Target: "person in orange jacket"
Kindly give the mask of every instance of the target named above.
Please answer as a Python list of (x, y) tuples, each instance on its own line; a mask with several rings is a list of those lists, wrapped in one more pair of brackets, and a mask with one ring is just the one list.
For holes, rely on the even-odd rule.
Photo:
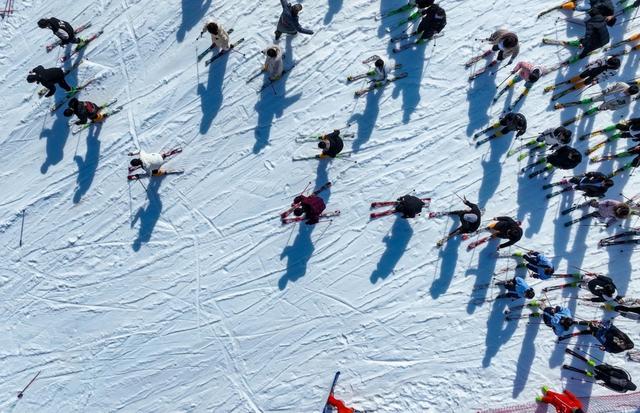
[(549, 390), (547, 386), (542, 387), (543, 396), (536, 397), (536, 401), (551, 404), (555, 408), (557, 413), (584, 413), (583, 406), (579, 399), (574, 394), (567, 390), (564, 390), (563, 393), (557, 393)]

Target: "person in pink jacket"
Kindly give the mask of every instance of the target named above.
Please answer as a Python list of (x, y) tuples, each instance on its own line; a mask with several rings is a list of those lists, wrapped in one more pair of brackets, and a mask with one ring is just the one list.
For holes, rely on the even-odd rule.
[(544, 66), (533, 65), (535, 64), (525, 61), (519, 61), (511, 72), (511, 75), (515, 75), (497, 95), (494, 99), (495, 101), (503, 94), (519, 82), (525, 79), (525, 88), (527, 91), (543, 76), (550, 72)]
[(597, 218), (609, 226), (619, 219), (625, 219), (631, 214), (631, 210), (628, 204), (623, 202), (610, 199), (600, 201), (596, 200), (591, 200), (590, 206), (597, 208)]

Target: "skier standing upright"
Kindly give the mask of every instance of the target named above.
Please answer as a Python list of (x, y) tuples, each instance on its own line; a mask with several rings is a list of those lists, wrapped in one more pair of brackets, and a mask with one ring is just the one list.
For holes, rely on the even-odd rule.
[(230, 43), (229, 35), (222, 25), (210, 19), (204, 26), (201, 32), (201, 36), (207, 31), (211, 36), (212, 43), (212, 47), (218, 47), (222, 51), (228, 50), (232, 47)]
[(340, 130), (334, 130), (332, 133), (322, 136), (318, 146), (322, 151), (320, 158), (327, 158), (325, 157), (335, 158), (342, 150), (344, 146), (343, 140), (340, 136)]
[(416, 31), (420, 34), (418, 41), (425, 40), (430, 40), (436, 34), (440, 33), (445, 27), (447, 23), (445, 10), (438, 4), (433, 4), (425, 10), (421, 11), (422, 15), (422, 19)]
[(496, 285), (504, 286), (507, 292), (499, 295), (495, 298), (498, 299), (506, 298), (517, 299), (524, 298), (531, 299), (535, 297), (535, 292), (526, 282), (522, 277), (515, 277), (508, 281), (502, 281), (496, 282)]
[(284, 71), (283, 55), (282, 51), (280, 47), (276, 45), (270, 46), (262, 52), (266, 57), (265, 62), (263, 66), (263, 71), (267, 72), (269, 79), (273, 81), (280, 79)]
[(543, 280), (549, 279), (553, 275), (555, 271), (554, 267), (551, 261), (544, 255), (536, 251), (529, 251), (521, 257), (527, 262), (526, 266), (529, 270), (533, 272), (532, 277), (537, 278)]
[(303, 195), (298, 195), (293, 201), (292, 206), (296, 206), (293, 212), (296, 217), (304, 216), (307, 225), (313, 225), (319, 222), (320, 216), (326, 207), (324, 200), (315, 194), (307, 196)]
[(518, 37), (515, 33), (505, 29), (499, 29), (490, 36), (488, 40), (493, 46), (491, 50), (495, 52), (498, 51), (497, 59), (490, 65), (501, 62), (508, 57), (510, 57), (508, 64), (511, 64), (515, 58), (519, 53), (519, 42)]
[(470, 209), (449, 211), (447, 215), (453, 215), (458, 217), (460, 221), (460, 226), (451, 232), (448, 236), (449, 239), (457, 235), (464, 234), (468, 234), (477, 231), (481, 223), (481, 211), (477, 204), (468, 201), (465, 196), (463, 203)]
[(279, 19), (275, 33), (275, 38), (277, 42), (283, 33), (294, 35), (298, 33), (308, 34), (310, 35), (314, 33), (313, 31), (302, 27), (299, 22), (299, 14), (304, 7), (300, 4), (296, 4), (292, 5), (285, 0), (280, 0), (282, 7), (282, 12)]
[(585, 24), (585, 35), (580, 41), (580, 45), (583, 49), (578, 58), (583, 58), (599, 48), (604, 46), (609, 43), (610, 39), (608, 28), (616, 24), (616, 18), (612, 16), (605, 17), (596, 9), (591, 9), (588, 13), (590, 17)]

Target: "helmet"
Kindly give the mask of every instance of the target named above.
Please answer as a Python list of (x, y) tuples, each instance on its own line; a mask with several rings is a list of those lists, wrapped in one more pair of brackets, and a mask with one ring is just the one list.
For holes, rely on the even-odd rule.
[(630, 213), (630, 209), (628, 205), (624, 204), (621, 204), (614, 209), (614, 215), (618, 218), (623, 218), (627, 217)]
[(71, 117), (73, 114), (74, 113), (72, 109), (68, 108), (66, 109), (65, 109), (63, 113), (65, 117)]
[(529, 299), (531, 299), (535, 297), (535, 290), (534, 292), (533, 288), (530, 288), (525, 291), (525, 297)]
[(562, 126), (557, 128), (554, 131), (554, 135), (557, 137), (558, 141), (564, 145), (570, 143), (572, 135), (572, 132), (566, 128)]
[(137, 158), (135, 158), (130, 161), (130, 165), (135, 167), (142, 166), (143, 164), (141, 160)]
[(71, 108), (75, 108), (78, 104), (79, 102), (77, 98), (73, 98), (69, 100), (68, 107)]
[(574, 323), (572, 319), (567, 317), (562, 317), (560, 323), (564, 328), (566, 330), (568, 330)]
[(38, 79), (37, 75), (33, 74), (29, 74), (27, 77), (27, 82), (29, 83), (33, 83), (37, 81)]
[(627, 89), (627, 93), (630, 95), (634, 95), (638, 93), (639, 91), (639, 87), (636, 85), (632, 85)]
[(303, 6), (300, 4), (296, 4), (292, 6), (292, 12), (295, 14), (299, 13), (301, 10), (302, 12)]
[(294, 215), (298, 217), (302, 215), (304, 212), (303, 208), (299, 207), (293, 210), (294, 214)]
[(326, 147), (326, 143), (324, 141), (320, 141), (318, 144), (318, 148), (325, 149)]
[(619, 58), (612, 56), (613, 57), (609, 57), (606, 61), (606, 66), (611, 69), (616, 69), (620, 68), (621, 64), (621, 62)]
[(49, 25), (49, 20), (43, 18), (38, 21), (38, 23), (37, 23), (40, 28), (47, 28)]
[(277, 49), (273, 47), (269, 47), (266, 52), (267, 56), (272, 57), (270, 58), (275, 58), (277, 55)]
[(383, 68), (384, 66), (384, 61), (381, 59), (377, 59), (375, 62), (375, 67), (379, 68)]
[(216, 23), (212, 22), (211, 22), (207, 24), (207, 31), (212, 34), (218, 34), (218, 26)]
[(512, 48), (516, 46), (518, 43), (518, 36), (512, 33), (510, 33), (505, 36), (503, 41), (504, 47), (508, 48)]
[(532, 83), (533, 83), (537, 82), (540, 78), (541, 77), (541, 73), (540, 69), (536, 68), (530, 74), (528, 81)]

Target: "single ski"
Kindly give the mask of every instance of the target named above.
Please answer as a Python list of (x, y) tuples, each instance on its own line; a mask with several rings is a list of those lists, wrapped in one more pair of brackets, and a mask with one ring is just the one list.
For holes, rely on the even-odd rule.
[(507, 108), (507, 112), (512, 112), (515, 108), (524, 98), (528, 96), (530, 89), (525, 87), (521, 93), (515, 101)]
[(402, 27), (408, 23), (409, 23), (421, 17), (422, 15), (420, 11), (416, 11), (411, 14), (406, 18), (399, 21), (393, 26), (385, 29), (387, 33), (391, 33)]
[(437, 33), (429, 39), (428, 40), (420, 39), (414, 42), (409, 42), (402, 45), (400, 45), (392, 49), (393, 54), (394, 53), (399, 53), (412, 47), (417, 46), (424, 44), (426, 44), (428, 41), (436, 39), (441, 37), (445, 34), (441, 33)]
[(572, 118), (562, 123), (562, 126), (568, 126), (586, 117), (592, 116), (596, 114), (599, 110), (598, 107), (594, 107), (580, 114), (579, 114)]
[[(296, 223), (299, 222), (303, 221), (308, 219), (303, 216), (299, 216), (301, 217), (282, 218), (281, 220), (282, 224)], [(340, 215), (340, 210), (336, 210), (334, 211), (320, 214), (319, 217), (322, 218), (326, 218), (338, 216)]]
[(415, 3), (411, 2), (407, 4), (394, 9), (388, 10), (384, 12), (376, 14), (375, 19), (376, 21), (402, 13), (407, 11), (411, 11), (415, 7)]
[(368, 87), (355, 92), (355, 97), (360, 97), (369, 92), (378, 89), (385, 87), (391, 83), (404, 78), (408, 76), (408, 72), (403, 72), (389, 78), (384, 81), (379, 81), (374, 83)]
[(603, 247), (610, 246), (620, 245), (631, 244), (636, 244), (636, 245), (640, 244), (640, 239), (629, 239), (629, 240), (609, 241), (600, 241), (598, 245)]
[(543, 16), (556, 10), (561, 10), (562, 8), (562, 6), (556, 6), (549, 9), (545, 10), (541, 12), (537, 15), (537, 19), (538, 19)]
[[(48, 53), (52, 51), (55, 48), (61, 45), (62, 42), (59, 38), (58, 40), (46, 46), (46, 52)], [(80, 26), (75, 29), (74, 32), (76, 35), (88, 28), (91, 27), (92, 23), (88, 23)]]
[(586, 140), (591, 137), (600, 134), (608, 133), (616, 130), (617, 125), (614, 124), (602, 129), (597, 130), (592, 132), (581, 135), (578, 139), (581, 140)]
[(156, 177), (168, 175), (177, 175), (182, 174), (185, 172), (182, 170), (176, 170), (170, 169), (172, 170), (162, 170), (157, 174), (155, 174), (151, 176), (150, 175), (146, 173), (134, 174), (130, 174), (126, 177), (129, 181), (138, 180), (144, 178)]
[(486, 236), (470, 243), (467, 247), (468, 252), (469, 251), (487, 242), (488, 241), (493, 237), (491, 236)]
[(588, 206), (590, 205), (590, 201), (586, 201), (586, 202), (578, 204), (575, 205), (571, 207), (561, 211), (561, 215), (565, 215), (569, 214), (569, 213), (586, 206)]
[(545, 292), (553, 291), (566, 288), (573, 288), (578, 287), (580, 283), (578, 282), (571, 282), (573, 283), (569, 283), (558, 285), (553, 286), (545, 287), (540, 291)]
[(232, 51), (237, 46), (243, 42), (246, 39), (242, 38), (235, 43), (230, 45), (230, 48), (226, 50), (223, 50), (218, 53), (209, 59), (205, 61), (205, 66), (209, 65), (217, 59), (226, 54)]
[(608, 143), (613, 142), (622, 137), (622, 133), (618, 133), (613, 135), (605, 140), (602, 141), (587, 149), (585, 152), (586, 155), (589, 155), (599, 149), (603, 147)]
[(565, 222), (564, 225), (566, 227), (570, 226), (574, 224), (588, 219), (593, 217), (597, 217), (598, 216), (598, 212), (591, 212), (591, 213), (584, 215), (571, 221)]
[(573, 191), (575, 189), (571, 186), (567, 186), (569, 187), (564, 188), (561, 190), (547, 194), (545, 198), (549, 199), (562, 194), (565, 193)]
[(546, 45), (556, 45), (568, 47), (580, 47), (580, 41), (578, 40), (559, 40), (546, 38), (542, 38), (542, 43)]
[(570, 185), (570, 183), (568, 180), (564, 179), (560, 181), (543, 185), (542, 189), (544, 190), (549, 189), (556, 186)]
[(94, 34), (88, 38), (84, 40), (83, 40), (79, 43), (71, 54), (62, 56), (60, 59), (60, 62), (64, 62), (68, 60), (83, 50), (92, 42), (101, 35), (103, 34), (104, 30), (100, 30), (100, 31)]
[[(197, 56), (197, 61), (199, 62), (210, 52), (212, 51), (217, 47), (212, 44), (213, 45), (211, 45)], [(232, 33), (234, 29), (232, 28), (227, 31), (227, 34), (231, 34)]]
[(492, 50), (488, 50), (479, 55), (473, 57), (465, 63), (465, 68), (469, 68), (474, 64), (479, 61), (491, 55), (493, 52)]

